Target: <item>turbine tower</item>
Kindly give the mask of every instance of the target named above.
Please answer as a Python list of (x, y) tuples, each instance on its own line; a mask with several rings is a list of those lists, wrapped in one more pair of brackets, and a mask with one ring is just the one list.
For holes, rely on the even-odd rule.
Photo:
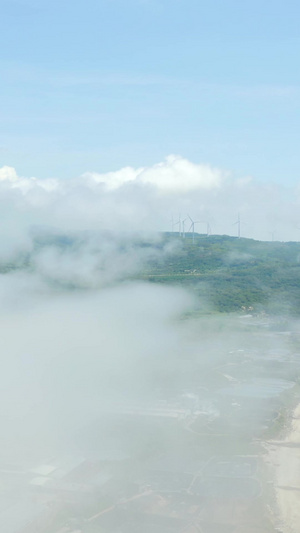
[(272, 242), (274, 242), (275, 232), (276, 234), (275, 230), (274, 230), (270, 232)]
[(180, 237), (182, 233), (181, 230), (181, 216), (179, 213), (179, 218), (177, 222), (174, 223), (174, 226), (178, 225), (179, 227), (179, 235)]
[(187, 218), (183, 220), (182, 223), (182, 237), (185, 238), (185, 223), (187, 219)]
[(191, 215), (187, 215), (191, 222), (191, 223), (190, 227), (188, 231), (190, 231), (192, 228), (192, 241), (194, 245), (195, 239), (195, 235), (194, 237), (195, 231), (195, 224), (200, 223), (202, 222), (200, 221), (195, 221), (189, 216)]
[(240, 213), (238, 213), (238, 217), (237, 221), (232, 225), (237, 225), (238, 227), (238, 237), (240, 240), (241, 232), (241, 226)]

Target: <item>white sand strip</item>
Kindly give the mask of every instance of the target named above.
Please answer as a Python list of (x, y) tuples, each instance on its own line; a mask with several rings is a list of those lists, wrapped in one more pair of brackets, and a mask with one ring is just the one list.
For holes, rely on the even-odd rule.
[(269, 459), (275, 471), (275, 480), (274, 485), (278, 509), (278, 515), (280, 527), (278, 530), (284, 533), (300, 533), (300, 403), (293, 413), (291, 426), (285, 439), (281, 441), (274, 441), (270, 443), (269, 452)]

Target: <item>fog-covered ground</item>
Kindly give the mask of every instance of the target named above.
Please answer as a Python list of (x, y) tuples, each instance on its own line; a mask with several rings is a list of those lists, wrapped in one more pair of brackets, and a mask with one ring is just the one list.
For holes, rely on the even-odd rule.
[(66, 532), (184, 532), (273, 532), (270, 508), (276, 509), (272, 484), (274, 478), (263, 462), (265, 450), (261, 443), (273, 437), (284, 427), (284, 408), (297, 400), (300, 357), (297, 321), (264, 316), (209, 314), (209, 302), (204, 302), (199, 315), (199, 304), (194, 294), (178, 287), (155, 285), (134, 281), (135, 274), (157, 254), (170, 254), (172, 250), (158, 247), (156, 238), (144, 246), (136, 246), (136, 237), (82, 234), (74, 247), (64, 236), (42, 233), (37, 239), (30, 259), (0, 276), (1, 372), (0, 522), (3, 533)]

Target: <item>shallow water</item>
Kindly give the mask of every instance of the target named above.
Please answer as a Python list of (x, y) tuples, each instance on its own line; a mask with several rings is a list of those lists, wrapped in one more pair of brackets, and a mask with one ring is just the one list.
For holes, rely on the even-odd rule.
[(236, 384), (235, 384), (230, 387), (223, 388), (218, 391), (219, 394), (229, 396), (240, 397), (259, 398), (263, 399), (277, 397), (283, 392), (293, 387), (296, 383), (285, 380), (269, 378), (270, 379), (257, 378), (250, 381)]

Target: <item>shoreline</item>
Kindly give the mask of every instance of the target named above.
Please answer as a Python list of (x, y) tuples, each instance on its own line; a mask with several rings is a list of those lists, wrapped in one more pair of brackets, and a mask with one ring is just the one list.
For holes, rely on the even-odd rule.
[(276, 520), (276, 531), (283, 533), (299, 533), (300, 529), (300, 402), (292, 411), (290, 420), (287, 428), (285, 437), (281, 440), (272, 439), (265, 444), (268, 452), (267, 460), (273, 472), (274, 486), (274, 494), (276, 502), (276, 508), (275, 512)]

